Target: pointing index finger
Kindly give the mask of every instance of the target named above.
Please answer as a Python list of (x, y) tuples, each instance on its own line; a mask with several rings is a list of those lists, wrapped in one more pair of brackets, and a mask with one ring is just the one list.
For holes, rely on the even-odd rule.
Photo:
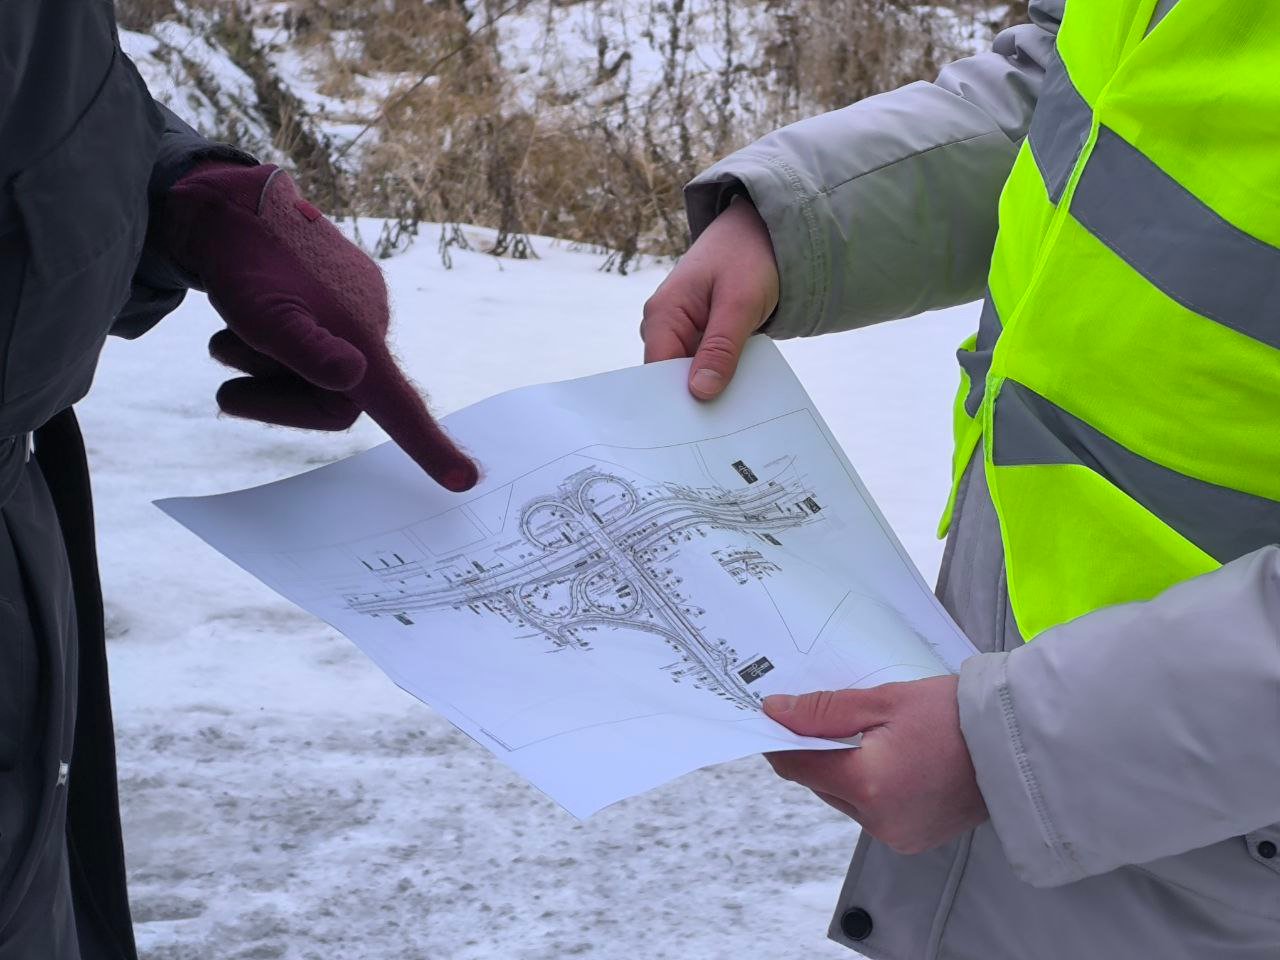
[(454, 492), (463, 492), (478, 483), (479, 470), (476, 464), (458, 448), (430, 414), (422, 397), (408, 380), (387, 351), (370, 357), (367, 375), (348, 395), (385, 430), (391, 439), (440, 485)]

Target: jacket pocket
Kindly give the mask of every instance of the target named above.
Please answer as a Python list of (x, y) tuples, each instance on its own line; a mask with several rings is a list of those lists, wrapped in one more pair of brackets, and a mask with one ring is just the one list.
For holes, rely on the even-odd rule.
[(1269, 859), (1263, 855), (1269, 851), (1261, 845), (1268, 841), (1280, 847), (1280, 824), (1240, 837), (1234, 837), (1206, 847), (1141, 865), (1136, 868), (1166, 883), (1236, 911), (1277, 922), (1276, 935), (1280, 937), (1280, 865), (1275, 862), (1280, 853)]
[(99, 90), (72, 130), (59, 144), (13, 179), (13, 197), (26, 240), (27, 260), (4, 368), (3, 399), (7, 403), (44, 388), (67, 370), (82, 367), (87, 354), (97, 355), (115, 317), (127, 300), (134, 270), (145, 238), (147, 222), (147, 187), (162, 125), (161, 115), (117, 49)]
[(30, 625), (9, 600), (0, 597), (0, 773), (11, 771), (20, 759), (30, 731), (32, 714), (36, 707), (36, 648)]

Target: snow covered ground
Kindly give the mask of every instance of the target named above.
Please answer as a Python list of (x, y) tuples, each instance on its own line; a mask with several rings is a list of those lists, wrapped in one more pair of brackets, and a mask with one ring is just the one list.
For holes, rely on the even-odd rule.
[[(95, 474), (131, 882), (140, 946), (148, 960), (482, 960), (762, 958), (769, 960), (851, 957), (824, 935), (857, 828), (753, 758), (698, 772), (579, 824), (382, 676), (347, 640), (276, 597), (161, 514), (150, 502), (157, 497), (218, 492), (283, 477), (381, 442), (378, 428), (363, 420), (349, 435), (299, 434), (216, 417), (212, 396), (225, 373), (206, 357), (205, 340), (220, 324), (203, 297), (196, 296), (139, 343), (112, 342), (81, 417)], [(440, 414), (521, 384), (583, 375), (638, 362), (640, 307), (666, 269), (655, 265), (625, 278), (598, 272), (599, 256), (539, 242), (537, 262), (499, 261), (479, 253), (454, 252), (455, 269), (444, 271), (429, 240), (385, 264), (397, 309), (397, 350)], [(785, 351), (927, 577), (934, 575), (941, 550), (931, 533), (945, 496), (954, 346), (973, 328), (976, 310), (962, 308), (876, 329), (786, 345)]]

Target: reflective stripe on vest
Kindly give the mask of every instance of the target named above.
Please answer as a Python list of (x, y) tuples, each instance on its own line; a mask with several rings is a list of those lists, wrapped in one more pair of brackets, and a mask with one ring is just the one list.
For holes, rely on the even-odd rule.
[(1027, 146), (1039, 169), (1051, 202), (1058, 203), (1090, 134), (1092, 122), (1092, 111), (1073, 85), (1056, 50), (1047, 67), (1041, 95), (1028, 132)]
[(955, 484), (980, 443), (1004, 543), (1011, 605), (1023, 638), (1105, 605), (1143, 599), (1280, 538), (1280, 83), (1280, 5), (1263, 0), (1184, 0), (1145, 38), (1154, 0), (1071, 0), (1028, 136), (1000, 200), (1000, 228), (978, 334), (961, 347), (962, 381), (956, 404)]

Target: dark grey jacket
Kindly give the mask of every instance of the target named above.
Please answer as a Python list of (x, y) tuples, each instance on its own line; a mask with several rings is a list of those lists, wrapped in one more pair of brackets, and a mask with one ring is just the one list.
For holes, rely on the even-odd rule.
[[(900, 856), (865, 835), (861, 838), (832, 924), (831, 937), (877, 960), (1205, 960), (1272, 960), (1280, 955), (1280, 633), (1280, 546), (1267, 546), (1146, 602), (1101, 609), (1022, 643), (1010, 612), (998, 521), (980, 469), (970, 471), (961, 489), (938, 587), (944, 603), (982, 652), (960, 671), (959, 719), (992, 820), (954, 843), (919, 856)], [(1031, 0), (1031, 22), (1000, 34), (992, 51), (949, 65), (934, 83), (919, 83), (780, 130), (715, 165), (691, 185), (686, 197), (695, 234), (718, 213), (726, 195), (744, 185), (768, 225), (780, 269), (782, 301), (766, 331), (779, 338), (842, 330), (977, 298), (982, 291), (995, 239), (998, 196), (1033, 115), (1064, 11), (1064, 0)], [(1150, 3), (1154, 22), (1177, 9), (1173, 0)]]
[[(137, 336), (178, 304), (188, 283), (154, 240), (153, 222), (167, 188), (198, 160), (211, 155), (249, 161), (237, 151), (207, 142), (153, 101), (133, 66), (119, 49), (111, 0), (0, 0), (0, 960), (131, 960), (136, 956), (125, 890), (100, 595), (94, 552), (92, 512), (83, 448), (70, 407), (86, 393), (106, 335)], [(37, 453), (29, 457), (28, 435), (35, 433)]]
[(85, 395), (102, 345), (109, 332), (135, 337), (179, 304), (189, 282), (148, 235), (148, 226), (168, 187), (199, 159), (210, 156), (247, 160), (240, 152), (205, 140), (169, 111), (154, 103), (132, 63), (120, 51), (110, 0), (7, 0), (0, 4), (0, 275), (0, 285), (19, 288), (15, 310), (0, 318), (0, 437), (32, 430)]

